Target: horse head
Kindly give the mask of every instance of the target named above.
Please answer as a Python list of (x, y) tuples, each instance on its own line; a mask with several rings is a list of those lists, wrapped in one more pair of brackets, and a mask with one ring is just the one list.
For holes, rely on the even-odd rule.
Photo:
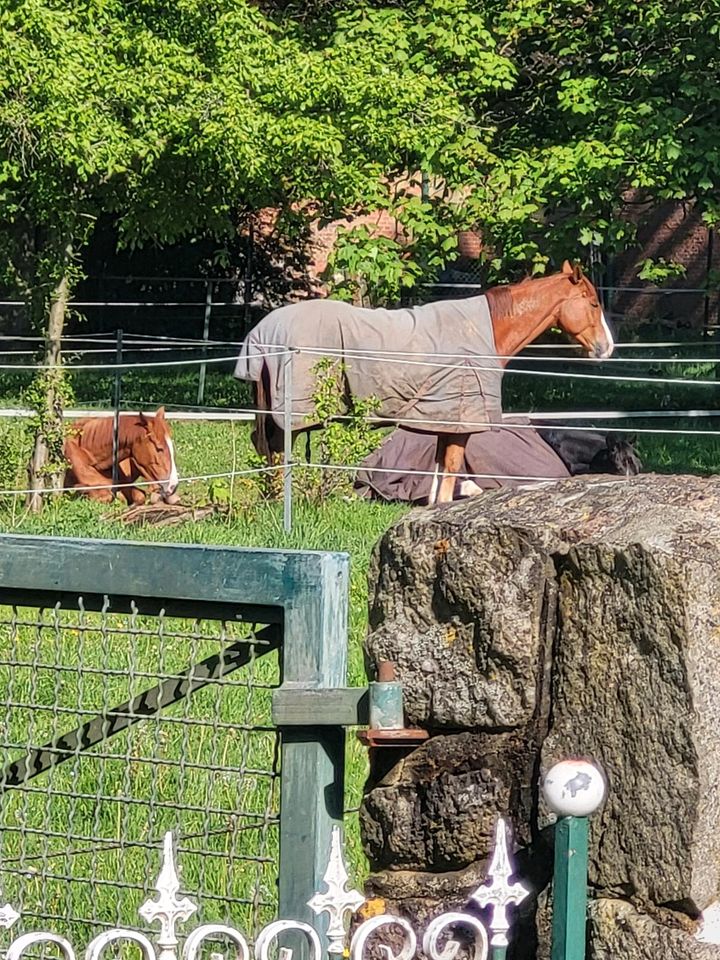
[(179, 479), (175, 461), (174, 448), (170, 429), (165, 417), (165, 408), (161, 406), (153, 417), (147, 417), (140, 411), (138, 424), (142, 429), (132, 448), (132, 458), (138, 470), (146, 480), (157, 483), (161, 489), (163, 499), (172, 503)]
[(636, 452), (634, 445), (637, 441), (635, 436), (625, 438), (609, 433), (606, 437), (606, 446), (593, 460), (590, 465), (590, 472), (611, 473), (627, 477), (636, 476), (642, 471), (643, 464)]
[(558, 308), (557, 324), (566, 333), (582, 345), (589, 356), (599, 359), (607, 359), (612, 355), (614, 348), (613, 338), (602, 309), (597, 292), (593, 284), (584, 274), (580, 265), (571, 266), (569, 262), (565, 261), (560, 275), (569, 285)]

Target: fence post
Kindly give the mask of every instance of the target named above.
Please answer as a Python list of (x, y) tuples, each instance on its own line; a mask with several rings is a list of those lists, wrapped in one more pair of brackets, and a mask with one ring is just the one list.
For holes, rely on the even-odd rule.
[(121, 378), (122, 374), (120, 369), (123, 359), (123, 332), (120, 327), (116, 333), (116, 368), (115, 373), (113, 402), (114, 410), (113, 435), (112, 486), (116, 489), (119, 479), (119, 426), (121, 395)]
[(283, 488), (283, 520), (285, 533), (291, 532), (292, 526), (292, 431), (293, 427), (292, 418), (293, 383), (292, 372), (293, 352), (289, 352), (284, 361), (283, 370), (284, 405), (283, 416), (284, 441)]
[(598, 767), (586, 761), (565, 760), (554, 765), (546, 776), (543, 786), (543, 793), (549, 807), (560, 816), (555, 826), (554, 855), (552, 939), (552, 960), (584, 960), (586, 942), (588, 864), (588, 817), (600, 807), (604, 800), (606, 792), (605, 779)]
[[(213, 285), (212, 281), (206, 281), (206, 295), (204, 315), (203, 340), (206, 344), (209, 339), (210, 324), (213, 292)], [(206, 363), (203, 362), (200, 366), (199, 371), (199, 378), (197, 398), (197, 405), (201, 406), (204, 402), (206, 374)], [(203, 358), (207, 359), (207, 346), (203, 346)]]
[[(279, 890), (279, 916), (284, 919), (295, 919), (316, 925), (326, 946), (327, 915), (318, 919), (307, 902), (320, 890), (331, 847), (333, 826), (342, 824), (344, 800), (345, 731), (342, 726), (320, 725), (309, 708), (306, 725), (281, 726), (281, 792)], [(310, 592), (302, 581), (295, 587), (288, 579), (282, 654), (283, 684), (298, 689), (329, 689), (345, 686), (347, 665), (347, 626), (349, 575), (349, 558), (345, 553), (318, 554), (319, 573)], [(287, 935), (289, 944), (295, 949), (294, 960), (304, 960), (309, 956), (306, 939)]]

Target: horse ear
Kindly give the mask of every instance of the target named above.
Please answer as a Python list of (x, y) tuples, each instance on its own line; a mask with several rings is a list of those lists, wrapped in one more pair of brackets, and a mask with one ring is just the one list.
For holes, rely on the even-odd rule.
[(573, 268), (569, 261), (566, 259), (563, 263), (561, 272), (569, 276), (573, 275)]
[(573, 283), (579, 283), (582, 279), (584, 275), (581, 264), (575, 264), (573, 271), (572, 279)]
[(164, 406), (160, 406), (156, 412), (155, 417), (155, 421), (165, 421), (165, 410)]
[(628, 437), (628, 443), (631, 445), (636, 445), (637, 443), (637, 434), (631, 435), (633, 436)]
[(141, 426), (147, 429), (151, 428), (150, 427), (150, 422), (143, 412), (141, 410), (138, 415), (138, 421)]

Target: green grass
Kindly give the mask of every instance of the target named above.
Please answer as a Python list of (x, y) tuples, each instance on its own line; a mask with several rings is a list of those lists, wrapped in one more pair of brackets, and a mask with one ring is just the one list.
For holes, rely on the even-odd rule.
[[(277, 805), (277, 781), (272, 775), (275, 736), (270, 729), (270, 683), (277, 683), (277, 659), (274, 653), (111, 739), (6, 794), (2, 809), (3, 842), (2, 891), (22, 912), (26, 925), (47, 921), (77, 942), (86, 942), (94, 925), (137, 924), (137, 910), (158, 871), (161, 838), (166, 829), (175, 829), (179, 835), (184, 886), (200, 904), (205, 918), (233, 919), (251, 932), (273, 916), (274, 860), (277, 854), (277, 833), (269, 819)], [(219, 627), (209, 622), (192, 631), (189, 624), (165, 618), (160, 622), (117, 615), (1, 608), (0, 625), (4, 653), (0, 676), (4, 696), (2, 735), (10, 757), (21, 755), (23, 743), (42, 745), (100, 711), (117, 705), (218, 650)], [(247, 635), (247, 628), (231, 624), (224, 634), (230, 638)], [(242, 727), (251, 723), (262, 729), (250, 734)]]
[[(124, 402), (135, 407), (141, 406), (147, 409), (161, 404), (192, 405), (197, 404), (198, 378), (198, 367), (128, 369), (121, 372), (121, 389)], [(212, 407), (229, 408), (247, 407), (251, 405), (251, 386), (234, 379), (230, 374), (232, 365), (227, 365), (227, 369), (218, 369), (225, 364), (207, 366), (204, 400), (205, 405)], [(83, 370), (67, 374), (78, 406), (112, 406), (115, 384), (115, 373)], [(0, 372), (0, 401), (6, 406), (19, 404), (25, 391), (32, 382), (33, 374), (31, 370)], [(150, 354), (150, 359), (165, 359), (164, 354)], [(199, 356), (195, 352), (180, 356), (188, 359)], [(225, 350), (214, 356), (228, 356), (233, 352)], [(139, 356), (130, 356), (127, 362), (139, 362)], [(105, 359), (104, 363), (114, 363), (114, 358)]]
[[(269, 691), (248, 686), (251, 677), (264, 684), (277, 682), (276, 660), (271, 654), (236, 672), (220, 689), (202, 692), (163, 713), (163, 721), (144, 721), (107, 742), (100, 750), (111, 757), (97, 761), (92, 750), (39, 777), (40, 793), (12, 792), (3, 806), (4, 854), (13, 862), (2, 882), (5, 896), (24, 907), (27, 916), (72, 917), (70, 924), (53, 923), (82, 943), (92, 922), (137, 924), (136, 910), (143, 897), (134, 886), (154, 877), (158, 858), (157, 841), (164, 830), (175, 826), (185, 836), (183, 886), (190, 893), (202, 891), (203, 920), (233, 919), (251, 931), (272, 915), (273, 864), (255, 865), (245, 858), (259, 853), (272, 861), (277, 855), (275, 829), (228, 831), (227, 818), (215, 813), (206, 826), (202, 813), (189, 807), (209, 803), (219, 809), (261, 813), (277, 803), (269, 778), (214, 773), (199, 767), (270, 767), (272, 751), (270, 736), (213, 730), (215, 720), (266, 724), (269, 720)], [(85, 615), (90, 628), (78, 630), (78, 614), (45, 614), (46, 627), (13, 626), (10, 609), (0, 607), (0, 639), (7, 658), (0, 666), (0, 690), (7, 692), (5, 741), (18, 745), (7, 753), (15, 760), (23, 743), (42, 744), (101, 709), (114, 705), (157, 682), (151, 678), (175, 671), (217, 649), (216, 641), (165, 637), (160, 645), (152, 634), (157, 625), (144, 620), (147, 636), (133, 635), (126, 618)], [(63, 498), (48, 504), (39, 518), (25, 514), (21, 502), (5, 499), (0, 507), (0, 529), (24, 533), (345, 551), (351, 555), (349, 684), (365, 684), (362, 647), (366, 626), (368, 560), (374, 543), (405, 508), (333, 499), (320, 508), (297, 501), (292, 534), (283, 532), (281, 505), (258, 502), (255, 482), (240, 478), (230, 492), (236, 505), (229, 516), (167, 528), (129, 528), (117, 521), (118, 511), (81, 498)], [(188, 476), (243, 468), (251, 451), (246, 425), (178, 423), (174, 429), (181, 473)], [(366, 751), (350, 732), (347, 748), (346, 808), (358, 807), (367, 773)], [(354, 882), (361, 883), (366, 871), (355, 814), (347, 818), (348, 857)], [(16, 424), (0, 422), (0, 441), (23, 462), (28, 439)], [(123, 838), (126, 847), (93, 852), (91, 837)], [(183, 492), (199, 501), (207, 501), (208, 483), (198, 482)], [(176, 766), (160, 766), (141, 760), (157, 755)], [(117, 892), (110, 883), (121, 874), (129, 885)], [(151, 798), (150, 805), (123, 803), (123, 799)], [(67, 664), (71, 670), (59, 678), (55, 664)], [(237, 901), (228, 908), (218, 898), (230, 895)], [(19, 470), (11, 485), (24, 483)], [(132, 680), (132, 670), (149, 674)], [(216, 856), (199, 856), (201, 846)], [(168, 797), (176, 798), (176, 806), (165, 806)], [(34, 702), (51, 709), (33, 711)], [(96, 794), (109, 798), (96, 804)]]

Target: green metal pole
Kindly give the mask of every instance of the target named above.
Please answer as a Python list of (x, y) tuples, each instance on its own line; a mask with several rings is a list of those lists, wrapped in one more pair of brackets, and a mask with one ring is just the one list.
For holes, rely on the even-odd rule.
[[(567, 816), (558, 819), (555, 829), (555, 851), (554, 855), (552, 960), (584, 960), (586, 939), (588, 854), (588, 818)], [(499, 956), (492, 959), (499, 960)]]

